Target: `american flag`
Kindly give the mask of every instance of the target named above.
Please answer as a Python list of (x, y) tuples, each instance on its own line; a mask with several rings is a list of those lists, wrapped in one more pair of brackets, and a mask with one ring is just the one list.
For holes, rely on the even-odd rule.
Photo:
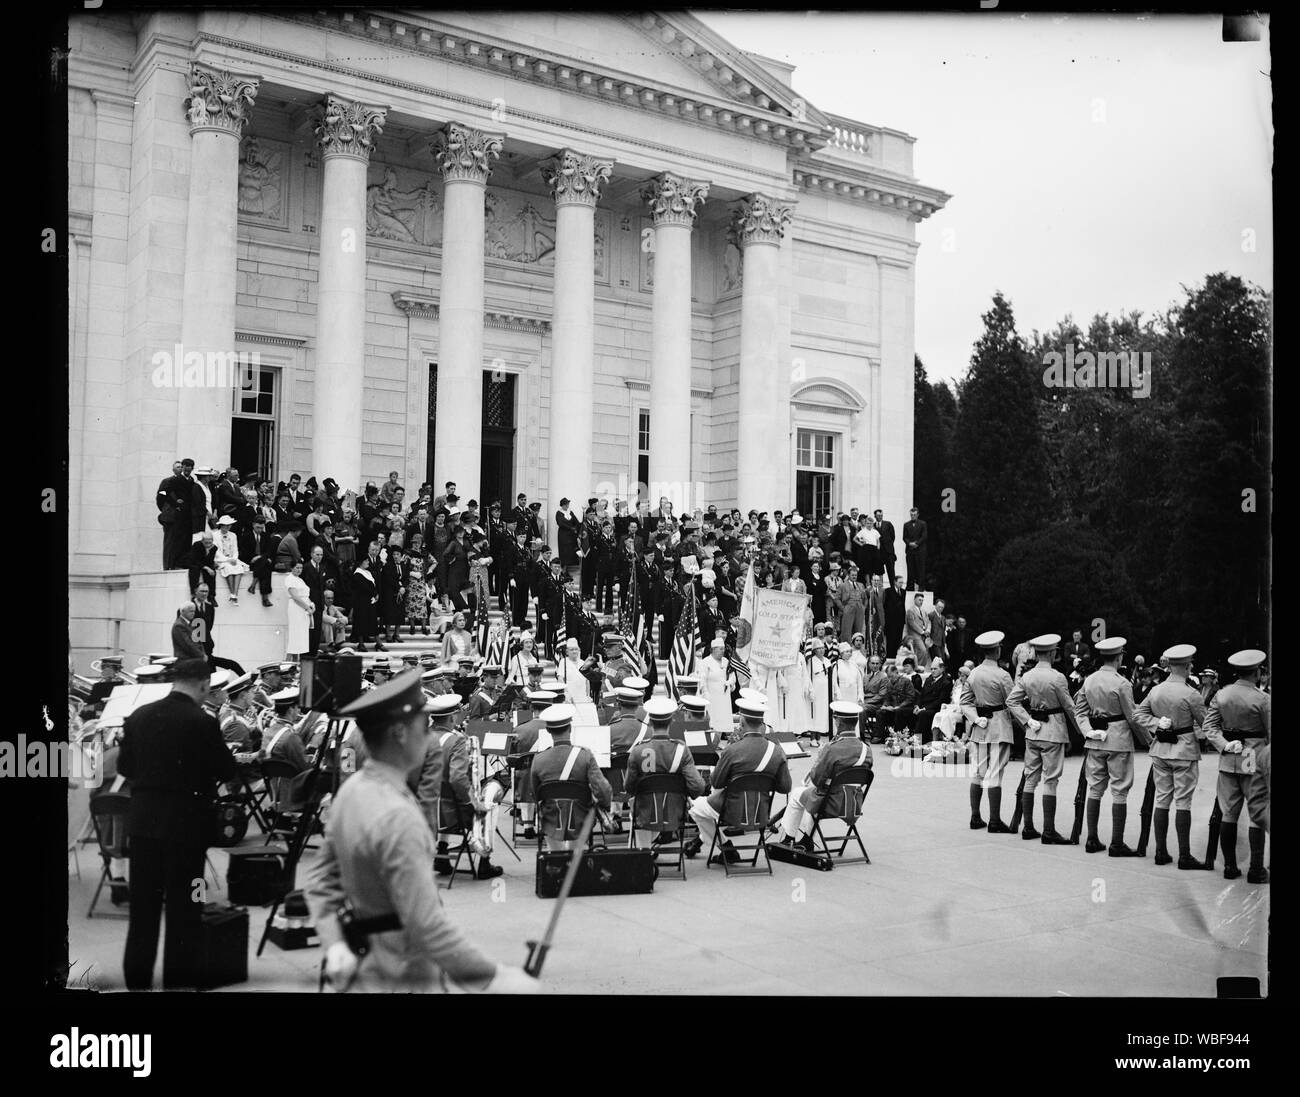
[(622, 638), (622, 651), (629, 664), (636, 668), (638, 675), (644, 675), (646, 668), (640, 654), (644, 625), (640, 603), (636, 561), (633, 560), (630, 568), (629, 591), (620, 606), (620, 614), (619, 627)]
[(752, 673), (747, 662), (739, 658), (733, 654), (729, 659), (729, 667), (737, 676), (737, 681), (743, 685), (749, 681), (752, 676)]
[(480, 575), (476, 589), (475, 636), (479, 653), (487, 657), (489, 652), (490, 624), (487, 605), (488, 595), (486, 588)]
[(694, 587), (692, 583), (689, 598), (678, 621), (667, 667), (667, 691), (675, 699), (680, 699), (677, 683), (678, 676), (694, 674), (700, 643), (697, 624)]

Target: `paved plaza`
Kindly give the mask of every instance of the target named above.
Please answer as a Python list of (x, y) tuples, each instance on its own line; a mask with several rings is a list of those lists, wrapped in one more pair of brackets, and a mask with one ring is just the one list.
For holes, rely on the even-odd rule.
[[(543, 974), (547, 991), (587, 994), (770, 994), (1215, 997), (1218, 976), (1256, 976), (1265, 990), (1270, 887), (1223, 880), (1221, 857), (1214, 872), (1185, 872), (1144, 859), (1117, 859), (969, 829), (966, 772), (889, 757), (875, 747), (877, 778), (867, 801), (862, 830), (872, 863), (817, 872), (775, 862), (773, 876), (725, 878), (721, 868), (705, 869), (703, 855), (689, 862), (685, 882), (661, 877), (651, 895), (570, 899)], [(495, 857), (506, 873), (495, 883), (462, 878), (442, 896), (452, 917), (489, 955), (522, 964), (527, 940), (542, 935), (553, 904), (533, 894), (535, 852), (522, 846), (519, 863), (500, 847)], [(94, 845), (79, 849), (80, 879), (69, 862), (69, 983), (119, 991), (126, 920), (85, 917), (100, 866)], [(283, 952), (269, 944), (261, 958), (252, 956), (269, 908), (251, 908), (249, 982), (231, 990), (315, 991), (320, 948)], [(1203, 760), (1194, 805), (1193, 851), (1203, 855), (1218, 759)], [(1079, 759), (1069, 758), (1062, 784), (1057, 828), (1069, 833)], [(1149, 761), (1138, 755), (1127, 837), (1136, 843), (1140, 801)], [(1002, 813), (1007, 820), (1020, 765), (1010, 766)], [(226, 855), (214, 849), (211, 859), (224, 888)], [(82, 800), (70, 803), (73, 828), (85, 813)], [(798, 783), (811, 763), (796, 759), (791, 770)], [(1101, 837), (1108, 840), (1109, 800), (1103, 803)], [(113, 910), (104, 894), (99, 910)]]

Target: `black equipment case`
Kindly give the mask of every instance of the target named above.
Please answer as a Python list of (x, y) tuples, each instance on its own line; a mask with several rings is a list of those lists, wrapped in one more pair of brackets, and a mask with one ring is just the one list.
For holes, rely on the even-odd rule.
[[(594, 896), (651, 893), (657, 873), (654, 850), (617, 848), (588, 850), (578, 854), (581, 859), (571, 892), (572, 896)], [(557, 898), (569, 865), (571, 853), (567, 851), (548, 851), (537, 854), (536, 895), (541, 898)]]
[(201, 916), (197, 963), (199, 989), (205, 990), (248, 982), (249, 915), (245, 908), (208, 902), (204, 907)]

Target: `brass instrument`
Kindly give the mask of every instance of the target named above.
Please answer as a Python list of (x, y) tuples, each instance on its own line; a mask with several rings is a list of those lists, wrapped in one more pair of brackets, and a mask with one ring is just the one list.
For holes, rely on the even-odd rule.
[[(476, 799), (480, 798), (484, 779), (484, 764), (480, 741), (475, 735), (466, 732), (470, 757), (470, 766), (471, 788), (474, 792)], [(486, 827), (487, 811), (475, 811), (469, 839), (470, 848), (477, 856), (486, 856), (491, 852), (488, 845)]]

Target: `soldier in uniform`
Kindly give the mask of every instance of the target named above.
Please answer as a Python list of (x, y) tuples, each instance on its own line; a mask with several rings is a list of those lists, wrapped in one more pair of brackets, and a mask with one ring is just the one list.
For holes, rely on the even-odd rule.
[(1205, 736), (1221, 753), (1216, 797), (1223, 817), (1219, 837), (1224, 859), (1224, 879), (1235, 879), (1241, 876), (1236, 857), (1237, 823), (1243, 803), (1247, 806), (1251, 824), (1248, 833), (1250, 852), (1249, 883), (1269, 883), (1269, 872), (1264, 866), (1265, 834), (1269, 827), (1269, 792), (1267, 779), (1258, 779), (1261, 752), (1266, 767), (1271, 739), (1271, 696), (1259, 688), (1260, 668), (1267, 655), (1258, 649), (1247, 649), (1233, 654), (1228, 661), (1236, 676), (1236, 681), (1219, 688), (1210, 702), (1204, 725)]
[[(665, 697), (653, 697), (645, 704), (649, 726), (648, 735), (637, 743), (629, 753), (627, 767), (623, 777), (624, 789), (628, 797), (634, 801), (637, 787), (643, 777), (658, 773), (681, 773), (684, 778), (688, 797), (702, 796), (707, 787), (695, 766), (692, 755), (683, 742), (673, 740), (670, 736), (670, 726), (678, 706), (672, 699)], [(638, 828), (637, 837), (638, 843), (656, 843), (660, 837), (659, 832), (646, 829), (647, 816), (634, 816), (633, 826)]]
[[(970, 741), (975, 744), (978, 761), (970, 791), (970, 829), (987, 828), (989, 833), (1013, 833), (1000, 817), (1001, 783), (1014, 740), (1014, 732), (1006, 702), (1013, 688), (1011, 676), (998, 664), (1004, 633), (993, 629), (976, 636), (975, 645), (983, 650), (983, 661), (970, 674), (963, 686), (960, 703), (962, 713), (971, 729)], [(987, 824), (980, 814), (982, 789), (988, 789), (989, 817)]]
[(274, 662), (257, 667), (258, 683), (254, 690), (251, 702), (255, 708), (263, 710), (271, 710), (273, 706), (271, 700), (271, 695), (279, 691), (284, 687), (281, 662)]
[[(546, 728), (541, 716), (544, 711), (555, 704), (560, 694), (539, 689), (527, 691), (526, 697), (532, 715), (515, 727), (513, 749), (514, 755), (530, 755), (537, 752), (541, 734)], [(536, 831), (533, 825), (536, 810), (531, 773), (531, 757), (518, 770), (515, 779), (514, 810), (525, 824), (524, 839), (532, 840), (536, 838)], [(484, 788), (483, 798), (489, 804), (497, 804), (511, 791), (504, 780), (490, 780)]]
[[(460, 826), (472, 828), (477, 817), (485, 816), (487, 809), (472, 778), (469, 738), (456, 728), (462, 707), (459, 695), (450, 692), (429, 698), (428, 708), (432, 721), (430, 750), (436, 744), (440, 754), (439, 781), (435, 786), (427, 750), (425, 763), (415, 791), (432, 828), (436, 825), (429, 808), (433, 798), (437, 798), (436, 828), (444, 829)], [(502, 875), (503, 869), (490, 863), (490, 846), (485, 843), (474, 851), (480, 855), (476, 878), (487, 879)], [(452, 875), (447, 842), (437, 841), (434, 869), (438, 875)]]
[[(620, 754), (628, 752), (634, 744), (646, 737), (646, 729), (649, 712), (649, 702), (642, 710), (643, 694), (641, 690), (625, 685), (620, 685), (615, 692), (617, 711), (609, 725), (611, 753)], [(636, 715), (639, 709), (645, 714), (640, 718)]]
[(1082, 728), (1086, 722), (1084, 763), (1088, 789), (1086, 805), (1088, 835), (1085, 849), (1090, 854), (1105, 849), (1098, 837), (1101, 797), (1109, 784), (1112, 801), (1112, 834), (1108, 852), (1111, 857), (1135, 857), (1138, 853), (1123, 842), (1127, 811), (1127, 796), (1133, 782), (1134, 734), (1146, 741), (1146, 730), (1137, 722), (1131, 683), (1119, 673), (1126, 641), (1123, 637), (1110, 637), (1097, 642), (1095, 651), (1102, 665), (1086, 678), (1074, 701), (1075, 717)]
[[(571, 729), (574, 707), (566, 704), (553, 704), (542, 712), (541, 718), (552, 739), (551, 747), (537, 752), (532, 762), (532, 782), (534, 793), (546, 782), (561, 780), (585, 781), (590, 789), (593, 802), (597, 807), (608, 810), (613, 802), (611, 786), (599, 769), (596, 758), (590, 751), (571, 742)], [(542, 811), (540, 825), (549, 849), (573, 849), (574, 841), (567, 830), (561, 831), (562, 822), (556, 804), (549, 804)], [(574, 830), (581, 823), (575, 819)]]
[[(1026, 729), (1022, 802), (1023, 817), (1022, 840), (1041, 838), (1042, 844), (1071, 844), (1070, 840), (1057, 832), (1055, 825), (1058, 781), (1063, 771), (1066, 746), (1070, 740), (1067, 724), (1081, 737), (1074, 715), (1073, 703), (1065, 676), (1053, 666), (1062, 639), (1058, 634), (1044, 634), (1029, 641), (1037, 661), (1016, 682), (1007, 699), (1007, 709)], [(1041, 834), (1033, 828), (1034, 798), (1040, 779), (1043, 785), (1043, 830)]]
[(227, 699), (225, 689), (228, 681), (235, 676), (229, 671), (220, 669), (210, 673), (209, 691), (202, 707), (206, 713), (215, 719), (219, 719), (219, 714)]
[(603, 636), (604, 659), (602, 669), (604, 680), (601, 700), (603, 709), (600, 713), (602, 720), (608, 720), (611, 714), (607, 701), (629, 676), (638, 676), (638, 671), (628, 660), (623, 648), (623, 638), (618, 631), (606, 631)]
[(225, 690), (226, 701), (218, 713), (218, 720), (224, 740), (229, 743), (236, 743), (241, 751), (255, 749), (260, 744), (261, 735), (248, 715), (253, 695), (252, 687), (253, 679), (251, 674), (246, 673), (227, 683)]
[(466, 720), (486, 718), (499, 699), (501, 693), (500, 682), (501, 674), (499, 666), (484, 666), (482, 670), (482, 680), (468, 697), (466, 703)]
[[(693, 856), (702, 848), (711, 847), (725, 800), (725, 786), (734, 777), (759, 772), (770, 774), (775, 778), (775, 791), (789, 794), (792, 784), (785, 752), (766, 736), (765, 716), (766, 702), (761, 696), (747, 696), (743, 694), (736, 706), (742, 718), (742, 736), (724, 749), (710, 779), (711, 794), (693, 799), (689, 810), (699, 829), (699, 837), (688, 845), (687, 856)], [(722, 843), (722, 857), (733, 863), (739, 860), (740, 855), (728, 840)]]
[[(495, 963), (467, 941), (448, 921), (428, 865), (434, 854), (434, 840), (407, 782), (407, 774), (421, 766), (429, 733), (425, 699), (416, 672), (409, 672), (353, 702), (340, 712), (357, 720), (369, 755), (369, 763), (341, 787), (330, 811), (320, 854), (308, 874), (306, 897), (325, 949), (325, 974), (337, 990), (437, 991), (449, 988), (514, 993), (536, 990), (537, 982), (519, 969)], [(369, 952), (360, 961), (351, 944), (357, 936), (369, 937)]]
[[(813, 821), (826, 800), (832, 779), (843, 770), (859, 766), (873, 766), (871, 745), (861, 740), (859, 731), (860, 705), (849, 701), (833, 701), (830, 707), (835, 726), (835, 736), (817, 755), (817, 759), (805, 780), (804, 786), (790, 796), (780, 822), (781, 837), (779, 844), (792, 847), (796, 846), (809, 852), (814, 850), (812, 835)], [(832, 811), (842, 811), (844, 806), (841, 802), (846, 789), (836, 789), (830, 806)]]
[(87, 701), (88, 706), (100, 709), (117, 686), (126, 682), (121, 676), (123, 660), (121, 656), (110, 655), (99, 659), (101, 679), (92, 684)]
[(1173, 862), (1167, 847), (1170, 802), (1175, 806), (1175, 827), (1179, 849), (1178, 868), (1186, 870), (1205, 870), (1208, 865), (1192, 856), (1190, 849), (1191, 812), (1193, 795), (1198, 785), (1200, 750), (1198, 740), (1205, 717), (1205, 706), (1200, 693), (1187, 682), (1196, 648), (1191, 645), (1176, 645), (1162, 653), (1169, 672), (1168, 678), (1153, 687), (1137, 707), (1136, 718), (1154, 739), (1149, 751), (1155, 790), (1153, 821), (1156, 847), (1154, 861), (1157, 866)]

